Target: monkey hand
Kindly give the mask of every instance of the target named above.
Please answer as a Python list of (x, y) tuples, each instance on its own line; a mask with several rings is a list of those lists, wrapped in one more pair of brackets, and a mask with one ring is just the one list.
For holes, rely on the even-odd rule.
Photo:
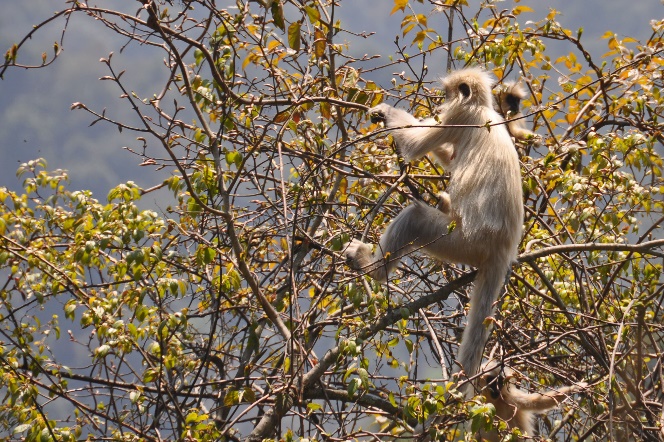
[(532, 136), (526, 140), (529, 142), (529, 143), (535, 146), (539, 146), (542, 145), (543, 138), (542, 137), (540, 134), (538, 134), (531, 132)]
[(559, 397), (557, 400), (560, 401), (564, 400), (566, 396), (578, 393), (583, 393), (589, 388), (589, 384), (585, 382), (581, 381), (568, 386), (562, 387), (556, 390), (555, 391)]
[(368, 110), (368, 114), (372, 123), (386, 122), (387, 115), (392, 107), (386, 103), (382, 103)]
[(589, 387), (589, 384), (586, 382), (580, 381), (582, 382), (578, 382), (571, 386), (572, 391), (575, 392), (581, 392), (585, 390)]

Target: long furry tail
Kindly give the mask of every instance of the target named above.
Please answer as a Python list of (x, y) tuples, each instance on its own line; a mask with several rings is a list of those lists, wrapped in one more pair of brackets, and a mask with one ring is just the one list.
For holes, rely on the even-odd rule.
[(474, 376), (479, 370), (482, 360), (484, 348), (490, 336), (492, 327), (483, 323), (486, 319), (494, 314), (494, 304), (503, 286), (508, 266), (494, 263), (489, 263), (478, 270), (470, 297), (470, 307), (467, 324), (462, 337), (462, 342), (457, 356), (457, 360), (468, 377)]
[[(482, 361), (484, 348), (491, 333), (492, 327), (484, 325), (484, 320), (494, 314), (494, 304), (503, 286), (507, 272), (511, 264), (511, 259), (506, 259), (502, 261), (488, 263), (479, 268), (470, 297), (470, 309), (467, 323), (462, 338), (462, 342), (457, 356), (457, 360), (468, 377), (474, 376), (479, 370)], [(424, 425), (418, 425), (415, 430), (415, 434), (421, 435), (415, 439), (419, 442), (429, 442), (433, 440), (430, 433), (422, 433), (438, 422), (439, 416), (431, 414)], [(468, 397), (472, 397), (475, 390), (469, 383), (461, 391)]]

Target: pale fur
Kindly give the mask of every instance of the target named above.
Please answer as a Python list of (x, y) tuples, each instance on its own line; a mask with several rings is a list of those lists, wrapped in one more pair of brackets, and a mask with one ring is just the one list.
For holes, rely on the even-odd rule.
[[(572, 386), (568, 386), (539, 393), (528, 393), (518, 388), (514, 382), (514, 372), (509, 368), (500, 366), (492, 362), (483, 367), (484, 374), (480, 376), (479, 388), (487, 403), (493, 404), (496, 410), (496, 416), (507, 423), (507, 429), (519, 428), (522, 433), (531, 437), (535, 436), (534, 422), (535, 414), (543, 413), (556, 407), (570, 396), (586, 388), (588, 384), (581, 382)], [(494, 430), (489, 432), (483, 431), (479, 433), (482, 439), (491, 442), (498, 442), (500, 438), (498, 432)]]
[[(470, 303), (470, 309), (457, 359), (467, 376), (473, 376), (479, 369), (484, 347), (490, 334), (491, 326), (484, 321), (494, 313), (494, 304), (517, 252), (522, 230), (523, 215), (522, 186), (518, 157), (511, 138), (504, 124), (487, 127), (440, 127), (447, 125), (470, 125), (483, 126), (489, 123), (501, 123), (504, 119), (493, 109), (490, 76), (479, 68), (469, 68), (450, 74), (443, 82), (446, 93), (446, 103), (438, 108), (438, 116), (421, 121), (404, 111), (382, 104), (368, 111), (383, 120), (387, 128), (400, 128), (393, 131), (395, 142), (404, 160), (409, 161), (431, 152), (446, 165), (451, 174), (446, 193), (438, 209), (418, 202), (407, 207), (391, 222), (382, 236), (374, 254), (370, 245), (354, 239), (348, 246), (345, 252), (351, 266), (370, 273), (373, 278), (384, 282), (397, 265), (400, 258), (416, 249), (444, 262), (467, 264), (478, 268)], [(450, 233), (449, 226), (453, 220), (456, 224)], [(469, 96), (464, 96), (463, 90), (470, 91)]]
[(496, 109), (507, 121), (508, 129), (512, 136), (518, 140), (539, 144), (540, 140), (536, 134), (526, 128), (524, 119), (520, 109), (520, 102), (527, 95), (519, 83), (513, 82), (506, 82), (497, 89), (496, 96)]

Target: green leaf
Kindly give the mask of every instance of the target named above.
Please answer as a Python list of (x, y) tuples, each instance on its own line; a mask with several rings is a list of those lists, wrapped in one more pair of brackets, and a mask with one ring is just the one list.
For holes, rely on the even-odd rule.
[(242, 154), (240, 152), (233, 150), (235, 151), (230, 151), (226, 153), (225, 158), (226, 161), (229, 166), (231, 165), (235, 165), (237, 166), (241, 165), (243, 158)]
[(254, 390), (250, 387), (245, 387), (243, 390), (241, 401), (247, 403), (252, 403), (256, 401), (256, 396)]
[(358, 390), (361, 383), (360, 379), (358, 378), (353, 378), (350, 382), (347, 389), (348, 395), (352, 398)]
[(239, 394), (237, 390), (229, 390), (226, 394), (224, 398), (224, 405), (227, 406), (231, 406), (239, 404)]
[(188, 423), (196, 422), (198, 418), (198, 414), (195, 412), (191, 412), (186, 416), (185, 421), (185, 423), (190, 424)]
[(275, 0), (271, 6), (271, 11), (274, 23), (280, 30), (285, 30), (285, 26), (283, 10), (283, 6), (281, 1)]
[(102, 358), (108, 354), (110, 352), (111, 348), (108, 344), (104, 344), (95, 349), (94, 353), (96, 358)]
[(295, 51), (299, 51), (300, 49), (301, 35), (300, 37), (301, 26), (300, 22), (294, 22), (289, 25), (288, 30), (288, 42), (290, 47)]
[(27, 423), (19, 425), (18, 426), (14, 428), (13, 433), (14, 434), (23, 432), (31, 428), (34, 425), (31, 423)]
[(305, 10), (311, 23), (315, 25), (320, 21), (320, 13), (318, 9), (315, 5), (311, 5), (309, 6), (305, 6)]
[(363, 368), (358, 368), (357, 371), (363, 386), (366, 388), (369, 386), (369, 378), (367, 370)]

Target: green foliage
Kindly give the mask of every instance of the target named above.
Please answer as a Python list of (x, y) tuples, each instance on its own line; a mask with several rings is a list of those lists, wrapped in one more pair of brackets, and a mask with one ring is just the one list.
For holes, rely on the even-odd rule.
[[(401, 18), (400, 46), (392, 62), (369, 68), (346, 37), (359, 31), (345, 28), (332, 2), (287, 3), (280, 1), (238, 2), (238, 8), (212, 10), (209, 2), (156, 3), (134, 16), (80, 4), (66, 6), (55, 18), (85, 13), (132, 41), (167, 50), (166, 82), (155, 87), (155, 96), (141, 98), (129, 91), (110, 56), (103, 60), (111, 75), (105, 78), (122, 90), (120, 105), (136, 110), (133, 121), (118, 121), (80, 105), (74, 106), (124, 130), (136, 129), (145, 162), (174, 171), (162, 184), (173, 197), (153, 211), (141, 197), (152, 191), (128, 181), (113, 188), (102, 204), (88, 191), (70, 191), (65, 171), (49, 171), (43, 159), (22, 164), (17, 174), (24, 187), (19, 193), (0, 187), (0, 430), (2, 436), (32, 440), (112, 439), (117, 440), (345, 440), (404, 437), (409, 427), (437, 415), (434, 432), (440, 440), (471, 439), (464, 431), (497, 428), (508, 441), (520, 438), (481, 398), (465, 402), (451, 377), (468, 285), (456, 289), (454, 298), (444, 288), (465, 270), (412, 254), (387, 286), (348, 270), (340, 253), (350, 238), (362, 235), (374, 241), (416, 190), (431, 205), (447, 183), (444, 170), (427, 158), (404, 166), (386, 133), (366, 119), (367, 108), (383, 101), (398, 101), (424, 117), (441, 101), (440, 91), (423, 66), (427, 56), (447, 57), (450, 65), (480, 64), (501, 82), (522, 73), (528, 94), (522, 104), (529, 124), (543, 143), (517, 142), (523, 173), (526, 214), (521, 254), (496, 314), (491, 350), (539, 390), (584, 380), (593, 384), (574, 404), (564, 404), (565, 420), (543, 419), (543, 432), (555, 439), (651, 440), (661, 432), (663, 320), (662, 229), (664, 207), (662, 171), (662, 21), (653, 21), (651, 38), (641, 42), (606, 31), (607, 52), (599, 56), (587, 52), (581, 31), (564, 29), (555, 10), (542, 19), (519, 2), (500, 13), (492, 1), (473, 6), (462, 0), (431, 3), (395, 0), (391, 14)], [(22, 43), (9, 48), (1, 72), (19, 65)], [(564, 50), (554, 61), (547, 46), (554, 42)], [(466, 25), (462, 30), (451, 25), (461, 17)]]

